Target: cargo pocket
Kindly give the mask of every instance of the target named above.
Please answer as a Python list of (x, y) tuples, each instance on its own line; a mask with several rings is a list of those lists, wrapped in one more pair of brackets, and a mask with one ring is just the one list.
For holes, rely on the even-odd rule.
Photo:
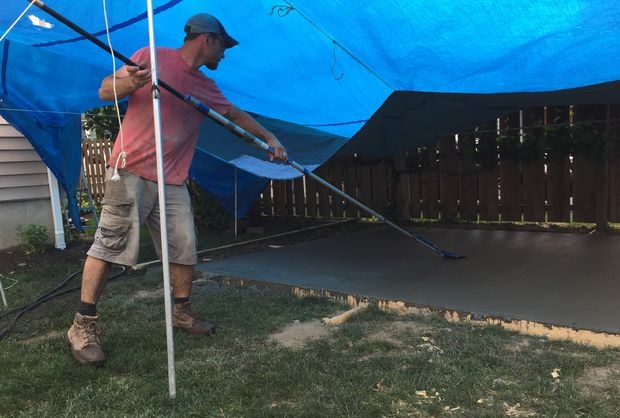
[(132, 224), (132, 220), (130, 216), (131, 212), (131, 202), (104, 197), (103, 202), (104, 205), (99, 225), (99, 240), (103, 246), (111, 250), (119, 251), (124, 249), (128, 243), (129, 230)]

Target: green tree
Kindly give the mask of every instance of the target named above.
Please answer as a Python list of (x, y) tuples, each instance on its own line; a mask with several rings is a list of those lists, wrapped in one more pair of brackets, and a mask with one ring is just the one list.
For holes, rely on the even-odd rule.
[[(94, 134), (98, 139), (109, 138), (114, 142), (119, 130), (119, 123), (115, 105), (110, 105), (93, 109), (84, 114), (84, 119), (83, 128), (87, 134)], [(125, 110), (121, 104), (120, 108), (121, 120), (124, 116)]]

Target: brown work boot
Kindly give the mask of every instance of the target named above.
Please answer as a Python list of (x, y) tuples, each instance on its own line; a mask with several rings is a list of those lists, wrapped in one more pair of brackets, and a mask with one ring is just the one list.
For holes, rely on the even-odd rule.
[(92, 365), (98, 367), (102, 366), (105, 360), (105, 356), (101, 347), (101, 334), (97, 322), (99, 316), (86, 316), (76, 312), (73, 323), (66, 335), (66, 341), (70, 346), (73, 356), (77, 362), (83, 365)]
[(208, 336), (214, 335), (216, 331), (216, 327), (208, 322), (199, 318), (197, 314), (193, 309), (190, 302), (183, 303), (178, 303), (173, 305), (172, 316), (172, 323), (173, 327), (181, 329), (190, 333), (201, 334)]

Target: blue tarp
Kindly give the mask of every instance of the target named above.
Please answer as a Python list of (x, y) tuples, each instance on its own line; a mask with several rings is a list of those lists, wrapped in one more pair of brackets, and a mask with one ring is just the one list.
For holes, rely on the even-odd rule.
[[(446, 133), (444, 126), (418, 133), (412, 122), (401, 134), (398, 127), (404, 117), (414, 114), (421, 101), (445, 104), (435, 111), (464, 110), (462, 95), (480, 108), (480, 97), (497, 94), (556, 92), (620, 80), (620, 7), (616, 1), (543, 0), (532, 2), (509, 0), (500, 2), (488, 0), (382, 1), (305, 0), (295, 1), (154, 0), (157, 45), (174, 47), (182, 43), (184, 22), (192, 13), (207, 12), (217, 15), (240, 45), (226, 52), (226, 57), (216, 72), (206, 71), (237, 106), (262, 116), (269, 128), (277, 131), (294, 159), (317, 166), (352, 138), (345, 150), (354, 153), (357, 140), (366, 144), (360, 150), (390, 155), (419, 140)], [(111, 56), (33, 5), (0, 45), (0, 113), (27, 136), (66, 190), (74, 189), (81, 162), (75, 157), (80, 141), (79, 130), (71, 131), (78, 114), (104, 104), (96, 96), (101, 79), (112, 72)], [(292, 176), (243, 154), (253, 154), (247, 145), (235, 138), (218, 140), (203, 137), (191, 174), (223, 202), (231, 202), (233, 160), (238, 168), (237, 185), (247, 208), (269, 176)], [(107, 16), (112, 46), (127, 56), (148, 43), (145, 1), (107, 0)], [(103, 2), (89, 1), (50, 0), (46, 4), (107, 43)], [(29, 4), (26, 0), (3, 0), (0, 12), (0, 33), (4, 33)], [(389, 113), (382, 131), (369, 129), (368, 120), (380, 119), (386, 108)], [(454, 95), (460, 106), (445, 105), (447, 95)], [(498, 113), (514, 106), (495, 102)], [(430, 113), (427, 118), (444, 118), (450, 115)], [(217, 129), (204, 128), (207, 137)], [(362, 138), (365, 128), (374, 134)], [(595, 94), (586, 100), (596, 103)]]

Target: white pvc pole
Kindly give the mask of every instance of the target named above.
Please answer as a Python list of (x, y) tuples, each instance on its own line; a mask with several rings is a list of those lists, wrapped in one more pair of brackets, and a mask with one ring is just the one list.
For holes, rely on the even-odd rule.
[(168, 372), (169, 392), (171, 398), (176, 397), (176, 382), (174, 356), (174, 348), (172, 322), (172, 301), (169, 262), (167, 228), (167, 221), (165, 191), (164, 170), (162, 152), (163, 145), (161, 131), (161, 125), (160, 102), (157, 69), (157, 62), (154, 32), (152, 0), (147, 0), (147, 9), (152, 83), (154, 128), (156, 147), (158, 191), (160, 215), (161, 244), (163, 279), (164, 283), (165, 315), (167, 343)]
[(56, 178), (48, 167), (47, 171), (51, 205), (54, 229), (55, 249), (66, 250), (66, 243), (64, 233), (64, 229), (60, 199), (60, 193), (58, 183)]
[(5, 307), (8, 307), (8, 305), (4, 290), (2, 286), (2, 283), (0, 279), (0, 293), (3, 303)]
[(235, 165), (234, 170), (234, 233), (235, 239), (237, 238), (238, 234), (238, 201), (237, 180), (237, 168)]

